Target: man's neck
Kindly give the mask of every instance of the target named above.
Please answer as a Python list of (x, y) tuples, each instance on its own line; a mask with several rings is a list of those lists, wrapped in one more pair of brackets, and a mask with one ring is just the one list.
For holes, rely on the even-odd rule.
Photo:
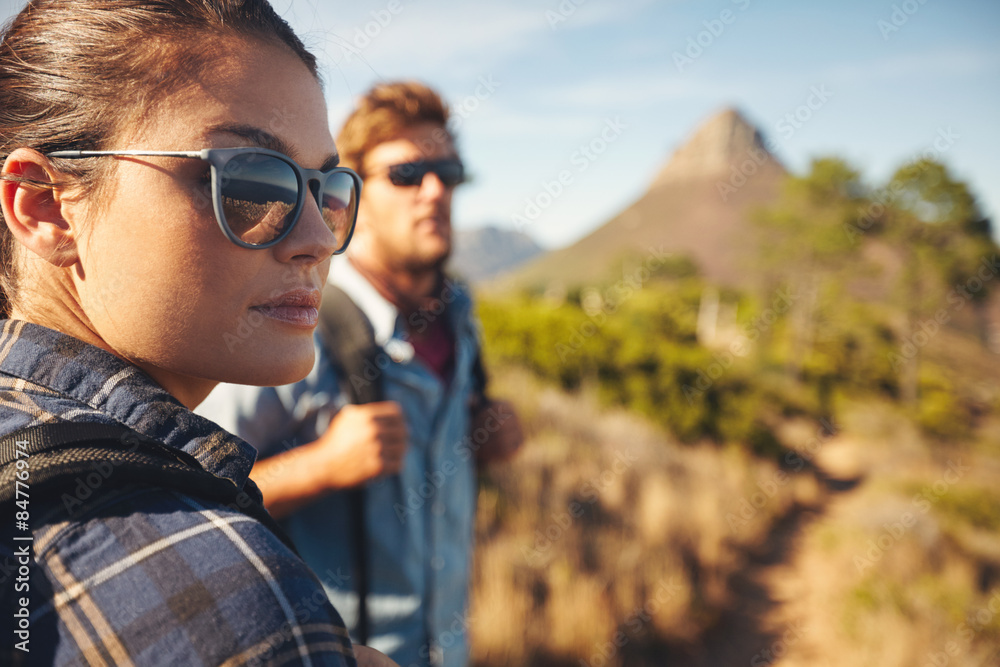
[(440, 284), (441, 272), (439, 268), (431, 268), (419, 271), (389, 267), (383, 263), (371, 258), (350, 255), (349, 259), (359, 273), (371, 282), (376, 289), (397, 306), (407, 310), (434, 295)]

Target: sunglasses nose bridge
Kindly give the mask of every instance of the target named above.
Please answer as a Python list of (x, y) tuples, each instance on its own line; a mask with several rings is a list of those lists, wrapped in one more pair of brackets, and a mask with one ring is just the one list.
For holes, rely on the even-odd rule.
[(306, 188), (311, 193), (313, 198), (316, 202), (318, 207), (322, 208), (321, 193), (322, 184), (319, 178), (309, 178), (306, 182)]

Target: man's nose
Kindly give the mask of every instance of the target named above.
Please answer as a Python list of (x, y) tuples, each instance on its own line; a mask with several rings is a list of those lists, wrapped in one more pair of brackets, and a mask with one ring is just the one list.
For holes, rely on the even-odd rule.
[(449, 189), (437, 174), (429, 170), (423, 177), (420, 187), (420, 194), (427, 197), (438, 197), (447, 193)]

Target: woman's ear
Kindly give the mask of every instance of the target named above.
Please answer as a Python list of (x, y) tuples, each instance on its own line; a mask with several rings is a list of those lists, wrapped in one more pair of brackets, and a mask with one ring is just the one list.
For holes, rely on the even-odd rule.
[(31, 149), (18, 148), (7, 157), (2, 170), (3, 178), (0, 182), (0, 204), (7, 226), (20, 244), (51, 264), (61, 267), (70, 266), (79, 260), (73, 226), (64, 217), (64, 203), (59, 190), (59, 173), (45, 156)]

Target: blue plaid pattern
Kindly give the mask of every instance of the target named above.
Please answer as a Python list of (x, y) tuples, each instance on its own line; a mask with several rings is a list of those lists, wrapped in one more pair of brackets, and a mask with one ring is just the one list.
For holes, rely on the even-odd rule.
[[(356, 665), (348, 634), (315, 574), (262, 524), (229, 507), (168, 490), (133, 485), (102, 492), (100, 481), (112, 472), (95, 467), (95, 473), (81, 477), (58, 501), (30, 504), (30, 528), (31, 542), (14, 541), (13, 516), (0, 519), (0, 663), (49, 665)], [(0, 438), (37, 424), (65, 421), (122, 425), (194, 456), (206, 470), (244, 486), (256, 452), (246, 443), (186, 409), (142, 371), (107, 352), (47, 328), (16, 320), (0, 320)], [(30, 601), (28, 654), (16, 648), (23, 641), (13, 615), (26, 595)], [(24, 544), (32, 545), (27, 591), (18, 584)]]

